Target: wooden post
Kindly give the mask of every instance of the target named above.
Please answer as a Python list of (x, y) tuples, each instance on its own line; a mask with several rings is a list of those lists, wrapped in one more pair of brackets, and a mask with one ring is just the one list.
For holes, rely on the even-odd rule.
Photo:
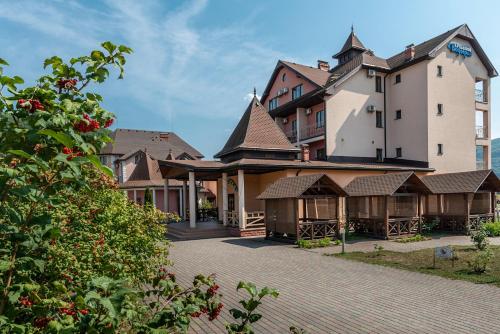
[(187, 184), (185, 180), (183, 180), (182, 191), (183, 196), (182, 200), (183, 202), (183, 206), (182, 217), (184, 221), (187, 219), (187, 212), (188, 202), (187, 198), (188, 194), (187, 188)]
[(386, 239), (389, 239), (389, 209), (388, 200), (388, 196), (385, 196), (384, 207), (384, 219), (385, 231), (385, 235)]
[(296, 231), (296, 236), (297, 242), (300, 238), (300, 228), (299, 223), (300, 225), (299, 216), (299, 208), (298, 201), (301, 200), (303, 201), (303, 207), (305, 207), (305, 200), (303, 199), (289, 199), (294, 201), (294, 208), (295, 218), (294, 216)]
[(164, 203), (163, 204), (164, 212), (169, 212), (169, 180), (170, 179), (166, 178), (164, 180), (163, 195), (164, 193), (163, 199)]
[(135, 188), (133, 191), (133, 198), (135, 203), (137, 203), (137, 191)]
[(156, 208), (156, 190), (154, 187), (152, 190), (152, 195), (153, 207)]
[(421, 205), (421, 195), (419, 194), (417, 194), (417, 205), (418, 223), (418, 232), (420, 235), (421, 231), (421, 222), (422, 218)]
[(227, 177), (227, 173), (222, 173), (222, 181), (221, 179), (222, 185), (222, 198), (223, 224), (225, 226), (227, 226), (228, 222), (227, 216), (228, 210), (228, 193), (227, 184), (228, 182)]
[(337, 225), (336, 230), (337, 238), (340, 238), (340, 235), (341, 223), (344, 228), (345, 228), (343, 221), (344, 220), (341, 214), (340, 208), (342, 199), (339, 195), (339, 197), (336, 197), (336, 205)]
[(465, 224), (464, 228), (468, 231), (470, 226), (470, 195), (472, 195), (467, 193), (465, 194), (464, 194), (465, 218), (464, 216)]
[(239, 229), (243, 231), (246, 227), (246, 217), (245, 196), (245, 188), (244, 171), (242, 170), (238, 170), (238, 193), (239, 215)]
[(496, 194), (495, 192), (491, 192), (491, 199), (490, 197), (491, 203), (491, 212), (493, 215), (493, 220), (495, 220), (495, 216), (496, 202)]

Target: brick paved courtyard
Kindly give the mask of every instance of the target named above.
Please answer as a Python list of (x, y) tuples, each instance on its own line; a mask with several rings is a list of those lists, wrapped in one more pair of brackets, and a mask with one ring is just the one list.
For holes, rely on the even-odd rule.
[(237, 294), (234, 288), (240, 280), (252, 281), (259, 287), (267, 286), (278, 288), (281, 294), (277, 300), (267, 299), (260, 310), (264, 316), (255, 326), (256, 333), (288, 333), (289, 326), (294, 325), (305, 329), (310, 333), (500, 333), (500, 289), (496, 287), (449, 280), (434, 276), (343, 260), (338, 258), (322, 256), (322, 252), (301, 250), (289, 245), (256, 239), (223, 238), (174, 242), (171, 252), (171, 258), (174, 262), (174, 270), (181, 282), (188, 283), (196, 273), (216, 273), (226, 307), (220, 319), (211, 323), (206, 320), (195, 322), (192, 327), (192, 333), (224, 333), (224, 321), (230, 320), (228, 309), (234, 306), (244, 293)]

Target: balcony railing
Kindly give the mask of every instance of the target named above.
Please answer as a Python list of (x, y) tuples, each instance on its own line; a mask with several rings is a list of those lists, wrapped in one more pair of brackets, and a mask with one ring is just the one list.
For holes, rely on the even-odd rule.
[(476, 102), (487, 103), (487, 100), (485, 92), (483, 89), (476, 89), (475, 92), (475, 100)]
[(300, 140), (304, 140), (326, 134), (325, 133), (325, 125), (323, 121), (322, 123), (314, 124), (303, 127), (301, 127), (300, 134)]
[(476, 126), (476, 138), (479, 139), (483, 139), (488, 138), (488, 131), (487, 127), (483, 126)]

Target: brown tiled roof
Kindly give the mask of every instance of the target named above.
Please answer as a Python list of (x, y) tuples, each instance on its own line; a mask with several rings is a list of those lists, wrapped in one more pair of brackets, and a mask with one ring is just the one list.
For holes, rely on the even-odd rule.
[(313, 67), (305, 65), (295, 63), (281, 60), (281, 62), (294, 70), (317, 85), (320, 86), (324, 86), (329, 78), (330, 74), (329, 72)]
[(291, 198), (297, 198), (304, 194), (305, 192), (319, 181), (327, 184), (334, 190), (337, 195), (342, 196), (346, 195), (345, 191), (330, 178), (324, 174), (314, 174), (310, 175), (281, 178), (267, 187), (256, 199), (268, 199)]
[(287, 137), (271, 117), (264, 106), (258, 100), (254, 95), (254, 97), (222, 150), (214, 156), (218, 158), (235, 151), (247, 149), (277, 150), (292, 151), (298, 151), (298, 149), (290, 143)]
[(500, 181), (492, 170), (478, 170), (476, 171), (454, 173), (450, 173), (430, 175), (422, 177), (422, 180), (431, 191), (436, 194), (459, 193), (474, 193), (482, 186), (485, 181), (488, 181), (492, 190), (496, 191), (500, 191)]
[(179, 156), (184, 152), (195, 158), (203, 158), (202, 154), (183, 140), (173, 132), (165, 132), (124, 129), (116, 129), (111, 135), (113, 142), (109, 143), (101, 150), (100, 154), (110, 154), (119, 155), (132, 154), (139, 150), (147, 150), (148, 154), (152, 155), (156, 159), (165, 159), (170, 151), (175, 156)]
[(341, 50), (336, 54), (332, 57), (336, 58), (343, 53), (352, 49), (362, 50), (366, 50), (366, 49), (354, 32), (355, 31), (351, 31), (351, 32), (347, 38)]
[(412, 172), (404, 172), (402, 173), (391, 173), (380, 175), (367, 176), (357, 177), (348, 184), (345, 188), (345, 190), (349, 196), (378, 196), (393, 195), (405, 182), (410, 181), (415, 184), (417, 187), (422, 189), (422, 192), (426, 193), (430, 192), (418, 177)]

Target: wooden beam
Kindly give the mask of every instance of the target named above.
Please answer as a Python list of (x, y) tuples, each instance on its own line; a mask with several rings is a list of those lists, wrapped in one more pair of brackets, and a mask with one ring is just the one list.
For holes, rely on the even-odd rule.
[(385, 236), (387, 240), (389, 237), (389, 207), (388, 202), (389, 198), (388, 196), (384, 196), (385, 200), (384, 201), (384, 218), (385, 232)]
[(491, 192), (490, 198), (491, 202), (491, 213), (495, 214), (496, 204), (496, 194), (495, 192)]

